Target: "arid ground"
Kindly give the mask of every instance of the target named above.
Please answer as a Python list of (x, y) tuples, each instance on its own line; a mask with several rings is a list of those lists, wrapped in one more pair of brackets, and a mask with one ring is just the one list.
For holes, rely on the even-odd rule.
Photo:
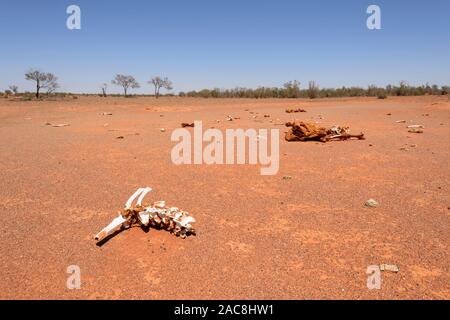
[[(276, 100), (161, 98), (120, 98), (81, 97), (55, 101), (23, 101), (0, 98), (0, 299), (132, 299), (330, 299), (450, 299), (450, 102), (447, 97), (368, 98), (309, 100)], [(260, 165), (191, 165), (175, 166), (171, 161), (171, 132), (183, 122), (202, 120), (205, 128), (280, 128), (280, 172), (273, 176), (260, 176)], [(168, 204), (187, 210), (196, 218), (197, 236), (183, 240), (163, 231), (151, 230), (147, 233), (137, 227), (124, 231), (99, 248), (93, 236), (110, 222), (135, 190), (143, 185), (154, 188), (148, 200), (166, 200)], [(325, 143), (284, 142), (283, 135), (286, 128), (278, 124), (295, 118), (330, 125), (349, 125), (353, 133), (364, 132), (368, 139)], [(367, 266), (385, 263), (398, 265), (400, 273), (382, 272), (382, 290), (367, 290)], [(67, 268), (70, 264), (81, 267), (81, 290), (67, 290)], [(425, 125), (424, 134), (408, 133), (408, 124)], [(286, 114), (285, 108), (303, 107), (308, 113)], [(379, 202), (378, 208), (366, 208), (363, 203), (372, 198)], [(53, 127), (45, 124), (69, 123), (69, 127)], [(225, 121), (228, 115), (241, 118), (232, 122)]]

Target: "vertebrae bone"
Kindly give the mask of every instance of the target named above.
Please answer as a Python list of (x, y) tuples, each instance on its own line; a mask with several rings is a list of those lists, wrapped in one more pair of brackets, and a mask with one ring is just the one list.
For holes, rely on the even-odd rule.
[[(118, 231), (137, 225), (144, 227), (151, 227), (168, 231), (177, 236), (179, 236), (183, 239), (190, 235), (196, 235), (195, 231), (192, 225), (196, 220), (187, 212), (175, 207), (166, 207), (165, 201), (160, 201), (154, 202), (152, 206), (142, 204), (145, 197), (152, 189), (148, 187), (144, 188), (140, 188), (127, 200), (124, 210), (119, 212), (119, 216), (95, 236), (96, 241), (101, 241)], [(133, 207), (133, 203), (137, 199), (136, 203)]]

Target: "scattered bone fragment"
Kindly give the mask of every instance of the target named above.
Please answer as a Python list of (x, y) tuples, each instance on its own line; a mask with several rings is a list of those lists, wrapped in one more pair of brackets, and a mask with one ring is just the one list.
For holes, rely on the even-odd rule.
[(422, 129), (425, 127), (422, 125), (410, 125), (408, 126), (407, 127), (407, 128), (412, 129)]
[(397, 273), (399, 272), (399, 267), (396, 265), (385, 264), (381, 264), (380, 266), (380, 270), (383, 271), (385, 271)]
[(47, 126), (51, 126), (56, 128), (67, 127), (71, 125), (66, 123), (58, 124), (47, 123), (45, 125)]
[(405, 123), (408, 121), (404, 120), (400, 120), (396, 121), (396, 123)]
[(414, 133), (421, 134), (425, 132), (421, 129), (415, 128), (411, 128), (413, 129), (409, 129), (408, 132), (410, 133)]
[(106, 227), (95, 236), (95, 240), (100, 241), (101, 241), (118, 230), (124, 227), (127, 221), (120, 213), (119, 216), (116, 218)]
[(104, 113), (100, 113), (99, 115), (104, 116), (112, 116), (113, 114), (109, 112), (102, 112)]
[(374, 208), (379, 206), (379, 204), (376, 200), (372, 199), (370, 199), (366, 201), (365, 206), (367, 207)]
[(143, 204), (144, 199), (148, 193), (153, 190), (148, 187), (146, 188), (139, 188), (127, 201), (123, 210), (119, 213), (119, 217), (115, 218), (112, 222), (95, 236), (96, 241), (101, 241), (115, 232), (135, 225), (139, 225), (145, 227), (151, 227), (171, 232), (171, 233), (184, 239), (188, 236), (196, 234), (195, 230), (192, 225), (196, 220), (187, 212), (175, 207), (167, 207), (165, 201), (160, 201), (154, 202), (152, 206), (147, 206)]

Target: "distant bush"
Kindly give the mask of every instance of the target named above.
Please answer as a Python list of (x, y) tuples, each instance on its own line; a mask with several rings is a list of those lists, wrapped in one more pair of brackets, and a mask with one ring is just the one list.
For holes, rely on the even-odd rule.
[(380, 99), (386, 99), (387, 97), (386, 93), (385, 92), (381, 92), (381, 91), (377, 94), (377, 98)]

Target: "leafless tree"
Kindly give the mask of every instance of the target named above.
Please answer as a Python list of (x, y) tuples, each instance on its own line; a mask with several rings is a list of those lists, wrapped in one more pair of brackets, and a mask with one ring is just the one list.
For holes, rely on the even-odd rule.
[(308, 85), (308, 96), (310, 99), (314, 99), (318, 98), (319, 94), (319, 88), (315, 81), (310, 81)]
[(59, 84), (57, 82), (58, 78), (54, 75), (49, 73), (47, 75), (48, 84), (44, 87), (47, 89), (47, 95), (48, 95), (55, 92), (55, 90), (59, 88)]
[(36, 83), (36, 98), (39, 98), (40, 94), (40, 90), (45, 88), (47, 89), (47, 93), (51, 93), (55, 91), (59, 86), (57, 82), (57, 78), (54, 74), (50, 73), (45, 73), (38, 70), (34, 70), (32, 69), (25, 74), (25, 78), (26, 80), (35, 81)]
[(107, 83), (104, 83), (101, 88), (102, 92), (102, 96), (105, 97), (107, 97), (107, 85), (108, 87)]
[(140, 86), (133, 76), (124, 75), (120, 74), (115, 75), (117, 76), (110, 82), (115, 85), (121, 86), (124, 90), (125, 98), (127, 95), (128, 89), (131, 88), (140, 88)]
[(10, 85), (9, 88), (13, 93), (15, 96), (18, 92), (18, 86), (14, 85)]
[(160, 94), (160, 89), (163, 88), (167, 90), (171, 90), (173, 89), (173, 85), (172, 83), (167, 77), (163, 78), (156, 76), (157, 77), (153, 77), (148, 83), (153, 85), (154, 87), (155, 97), (158, 98)]

